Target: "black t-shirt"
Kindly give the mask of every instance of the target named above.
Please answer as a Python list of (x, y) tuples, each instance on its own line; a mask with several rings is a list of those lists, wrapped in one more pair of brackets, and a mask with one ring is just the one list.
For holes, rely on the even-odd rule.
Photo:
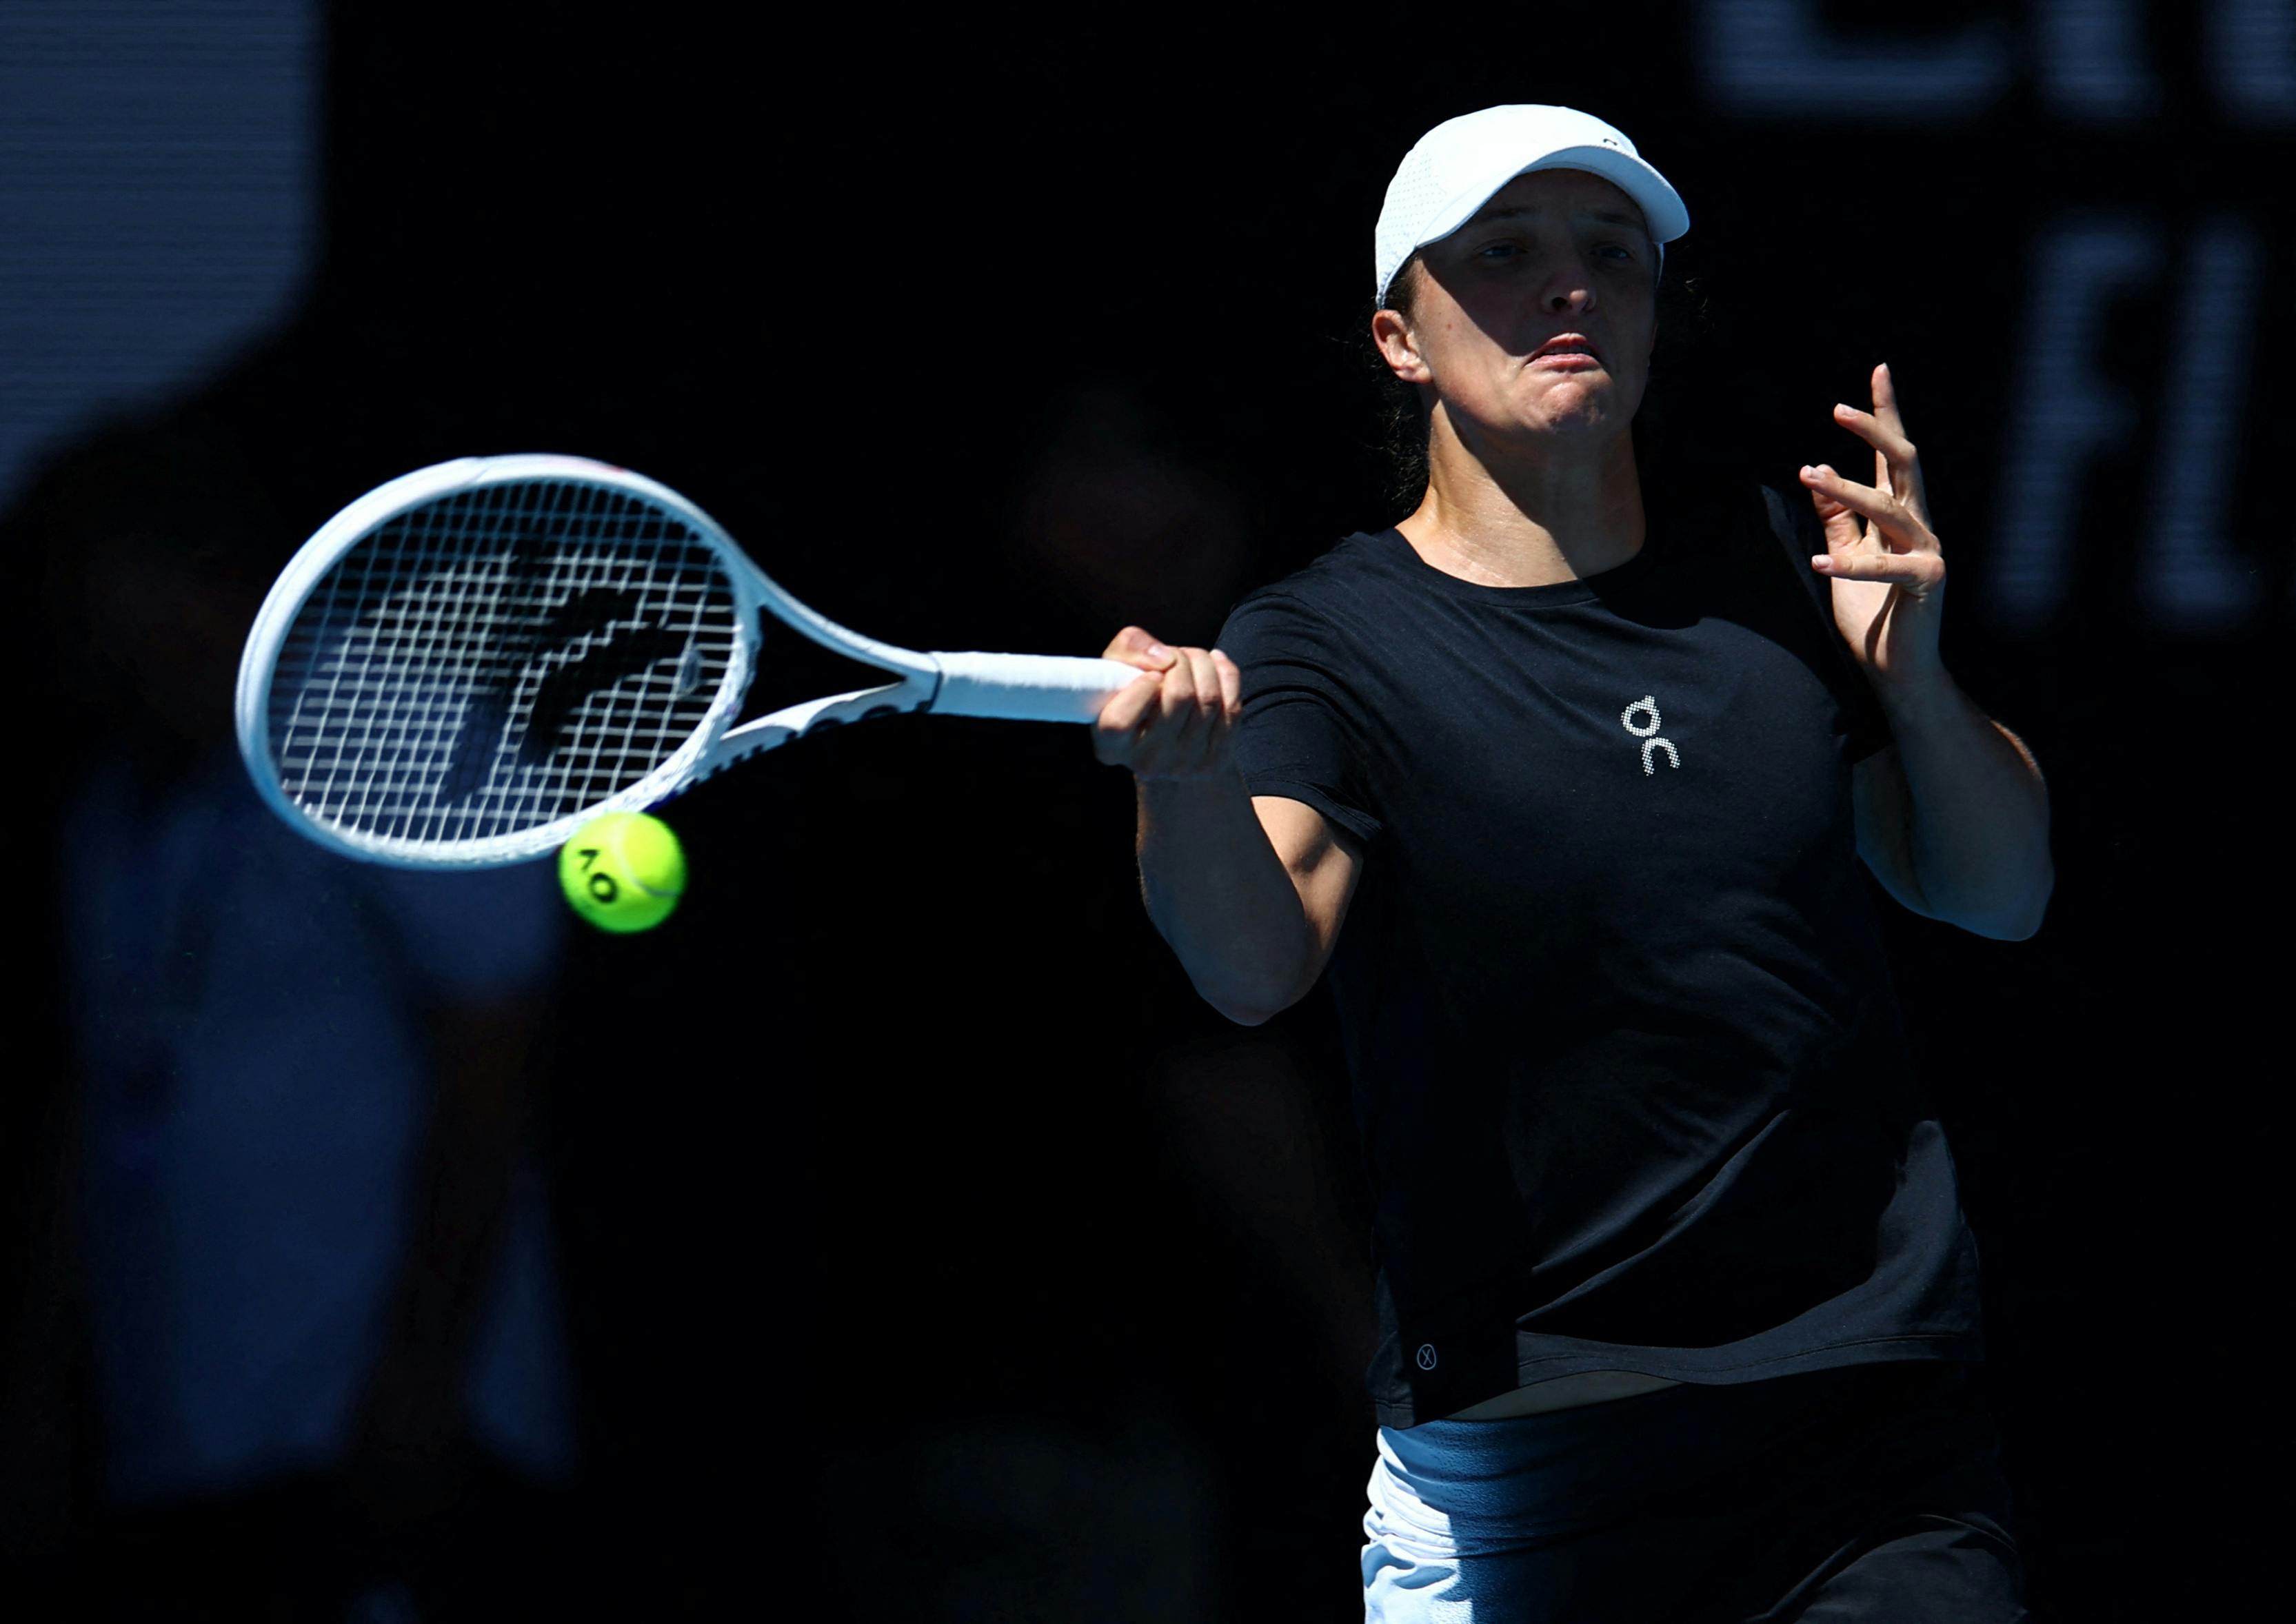
[(1644, 548), (1624, 566), (1564, 584), (1504, 589), (1462, 581), (1425, 563), (1398, 533), (1358, 534), (1235, 608), (1218, 640), (1243, 672), (1238, 753), (1250, 792), (1299, 799), (1362, 839), (1366, 854), (1330, 967), (1375, 1207), (1382, 1339), (1368, 1378), (1382, 1421), (1407, 1427), (1542, 1378), (1608, 1368), (1721, 1384), (1874, 1359), (1980, 1358), (1976, 1257), (1941, 1129), (1916, 1088), (1854, 836), (1851, 764), (1889, 743), (1887, 722), (1835, 630), (1808, 557), (1824, 547), (1807, 508), (1754, 486), (1652, 514)]

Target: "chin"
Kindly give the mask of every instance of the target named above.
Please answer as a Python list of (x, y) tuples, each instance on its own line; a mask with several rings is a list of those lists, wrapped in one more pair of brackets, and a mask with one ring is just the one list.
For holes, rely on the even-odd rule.
[(1524, 426), (1530, 431), (1554, 437), (1575, 439), (1606, 438), (1622, 429), (1629, 420), (1616, 413), (1608, 401), (1588, 403), (1580, 407), (1558, 409), (1552, 405), (1530, 417)]
[(1620, 398), (1622, 392), (1607, 372), (1561, 377), (1549, 381), (1522, 415), (1525, 425), (1554, 434), (1603, 433), (1616, 430), (1632, 420), (1633, 411)]

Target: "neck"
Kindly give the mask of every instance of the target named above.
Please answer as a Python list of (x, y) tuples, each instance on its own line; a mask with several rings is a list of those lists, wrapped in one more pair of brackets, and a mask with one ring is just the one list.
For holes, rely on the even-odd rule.
[(1638, 554), (1645, 538), (1645, 518), (1631, 434), (1622, 430), (1595, 448), (1575, 445), (1562, 454), (1552, 445), (1497, 455), (1464, 445), (1439, 410), (1430, 445), (1430, 482), (1420, 507), (1397, 527), (1430, 565), (1462, 578), (1490, 586), (1537, 586), (1573, 580), (1615, 567)]

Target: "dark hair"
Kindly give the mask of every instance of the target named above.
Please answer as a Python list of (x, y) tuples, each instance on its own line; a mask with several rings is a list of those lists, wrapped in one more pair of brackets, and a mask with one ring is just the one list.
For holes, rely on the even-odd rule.
[(1385, 299), (1375, 298), (1357, 323), (1358, 351), (1370, 368), (1378, 393), (1379, 449), (1384, 467), (1383, 498), (1400, 515), (1411, 511), (1423, 494), (1429, 474), (1428, 451), (1432, 425), (1416, 388), (1396, 376), (1371, 332), (1372, 320), (1381, 309), (1390, 309), (1410, 321), (1422, 270), (1419, 254), (1414, 250), (1391, 277)]
[[(1411, 320), (1423, 270), (1415, 251), (1394, 274), (1384, 304), (1374, 301), (1358, 322), (1359, 351), (1373, 370), (1378, 390), (1379, 448), (1385, 466), (1384, 495), (1399, 516), (1415, 507), (1423, 495), (1429, 475), (1428, 451), (1432, 425), (1417, 388), (1397, 378), (1370, 335), (1371, 317), (1383, 307)], [(1684, 275), (1678, 254), (1661, 266), (1656, 290), (1656, 331), (1650, 378), (1632, 426), (1637, 464), (1648, 493), (1655, 474), (1673, 461), (1676, 448), (1668, 431), (1668, 407), (1674, 391), (1669, 387), (1687, 360), (1708, 321), (1701, 281)]]

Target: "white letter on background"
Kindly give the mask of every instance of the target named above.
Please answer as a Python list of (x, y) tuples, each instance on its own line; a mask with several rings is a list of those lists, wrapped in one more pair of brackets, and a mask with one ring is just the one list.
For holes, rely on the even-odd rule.
[(1973, 22), (1942, 41), (1909, 40), (1880, 33), (1856, 45), (1833, 39), (1814, 0), (1704, 0), (1699, 11), (1697, 61), (1711, 101), (1728, 110), (1749, 115), (1830, 115), (1865, 122), (1957, 119), (1976, 113), (1998, 100), (2011, 83), (2010, 44), (2003, 28), (1991, 19)]
[(2136, 420), (2133, 403), (2098, 375), (2090, 360), (2111, 341), (2104, 322), (2112, 298), (2158, 274), (2161, 257), (2159, 233), (2143, 221), (2125, 216), (2079, 216), (2046, 229), (2036, 249), (2017, 382), (2021, 392), (2012, 404), (1995, 516), (1996, 539), (1986, 597), (1992, 616), (2004, 626), (2033, 632), (2045, 627), (2062, 606), (2070, 568), (2072, 526), (2081, 515), (2084, 475), (2101, 453), (2127, 441)]
[(2237, 453), (2251, 388), (2251, 364), (2265, 273), (2265, 246), (2251, 223), (2233, 216), (2209, 220), (2194, 236), (2168, 306), (2178, 312), (2164, 383), (2164, 412), (2149, 523), (2141, 539), (2136, 583), (2138, 614), (2169, 630), (2199, 631), (2227, 628), (2256, 608), (2263, 587), (2259, 573), (2238, 559), (2226, 532), (2233, 518)]

